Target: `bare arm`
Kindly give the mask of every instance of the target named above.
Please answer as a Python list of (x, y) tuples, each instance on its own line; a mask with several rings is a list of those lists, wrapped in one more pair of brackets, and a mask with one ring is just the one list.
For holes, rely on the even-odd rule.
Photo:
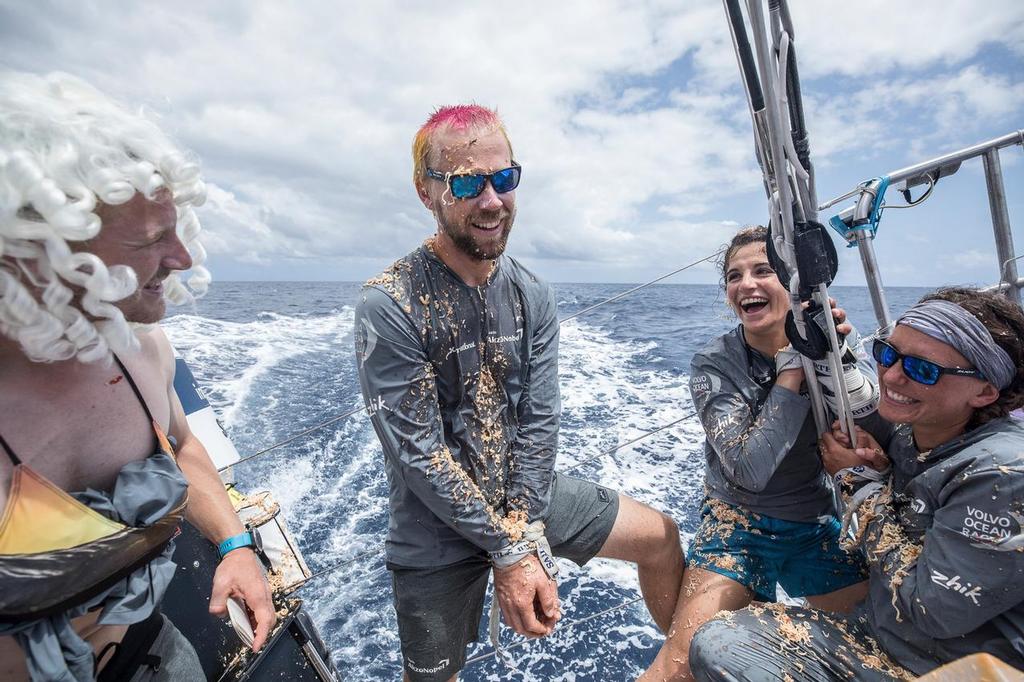
[[(167, 368), (167, 394), (170, 407), (169, 435), (175, 438), (177, 462), (189, 484), (189, 501), (185, 516), (207, 539), (216, 544), (245, 530), (231, 504), (219, 475), (204, 446), (190, 431), (183, 408), (173, 388), (174, 368), (173, 352), (161, 331), (157, 339), (163, 366)], [(269, 589), (258, 559), (252, 549), (242, 548), (229, 552), (220, 562), (214, 576), (209, 609), (212, 614), (223, 617), (227, 614), (227, 597), (237, 597), (244, 601), (255, 620), (253, 649), (259, 651), (277, 620), (272, 603)]]

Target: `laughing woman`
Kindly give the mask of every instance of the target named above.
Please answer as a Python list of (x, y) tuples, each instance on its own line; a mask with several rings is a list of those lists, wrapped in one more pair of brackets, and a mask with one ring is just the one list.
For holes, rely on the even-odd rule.
[[(790, 299), (769, 263), (765, 249), (766, 227), (749, 227), (736, 234), (727, 248), (722, 267), (727, 300), (741, 324), (713, 342), (691, 360), (690, 390), (706, 433), (706, 493), (701, 522), (691, 545), (672, 628), (656, 660), (640, 680), (689, 680), (688, 651), (694, 630), (721, 610), (739, 610), (754, 601), (775, 602), (777, 583), (791, 596), (802, 596), (819, 609), (846, 610), (866, 593), (864, 565), (859, 555), (849, 555), (838, 546), (840, 527), (818, 450), (817, 436), (809, 399), (800, 393), (805, 379), (798, 357), (789, 349), (784, 327)], [(833, 309), (841, 333), (852, 332), (841, 309)], [(863, 393), (873, 398), (874, 385), (861, 378)]]
[[(940, 679), (1019, 679), (1024, 661), (1024, 423), (1009, 415), (1024, 403), (1024, 316), (1020, 307), (997, 293), (947, 288), (926, 297), (897, 320), (892, 336), (873, 345), (882, 395), (878, 412), (892, 427), (877, 441), (860, 432), (856, 451), (842, 434), (823, 437), (823, 462), (841, 485), (847, 510), (859, 515), (857, 542), (862, 543), (870, 566), (869, 597), (850, 615), (823, 614), (793, 606), (763, 614), (746, 610), (708, 623), (695, 635), (691, 651), (693, 670), (698, 679), (756, 682), (781, 679), (812, 681), (912, 679), (969, 654), (984, 652), (1018, 669), (997, 674), (998, 663), (990, 661)], [(864, 457), (878, 458), (884, 451), (891, 460), (891, 471), (876, 472), (865, 465)]]

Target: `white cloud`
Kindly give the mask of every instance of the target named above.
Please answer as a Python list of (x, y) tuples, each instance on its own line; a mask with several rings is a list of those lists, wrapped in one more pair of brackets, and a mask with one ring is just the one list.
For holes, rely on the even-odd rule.
[(841, 74), (857, 78), (898, 70), (915, 70), (938, 66), (950, 66), (972, 57), (985, 45), (999, 44), (1020, 51), (1024, 34), (1024, 9), (1018, 0), (988, 0), (982, 4), (974, 0), (945, 0), (940, 3), (917, 4), (893, 3), (888, 0), (862, 0), (858, 2), (790, 2), (802, 72), (813, 78)]
[(991, 270), (995, 270), (996, 260), (996, 255), (992, 252), (986, 252), (976, 249), (971, 249), (966, 251), (940, 257), (940, 265), (966, 271), (975, 269), (981, 267), (985, 267)]
[[(6, 65), (42, 71), (58, 68), (80, 74), (129, 102), (145, 101), (161, 112), (164, 125), (203, 157), (207, 177), (215, 184), (203, 216), (208, 245), (217, 263), (254, 263), (270, 270), (285, 262), (308, 259), (340, 279), (361, 279), (418, 243), (432, 228), (411, 187), (409, 147), (413, 133), (435, 105), (471, 100), (497, 107), (506, 120), (525, 170), (512, 249), (556, 280), (559, 259), (571, 259), (597, 279), (633, 278), (645, 262), (671, 269), (725, 240), (725, 221), (763, 220), (764, 201), (751, 143), (750, 124), (722, 8), (718, 1), (625, 3), (612, 0), (551, 2), (422, 4), (393, 1), (370, 3), (154, 3), (40, 9), (30, 5), (0, 7)], [(1019, 68), (1024, 40), (1024, 6), (1009, 0), (987, 3), (950, 2), (901, 11), (880, 0), (852, 4), (792, 2), (814, 157), (825, 173), (838, 173), (854, 158), (873, 158), (884, 169), (901, 165), (907, 154), (936, 152), (992, 134), (1024, 110), (1024, 79)], [(1002, 49), (1002, 63), (979, 57), (986, 49)]]

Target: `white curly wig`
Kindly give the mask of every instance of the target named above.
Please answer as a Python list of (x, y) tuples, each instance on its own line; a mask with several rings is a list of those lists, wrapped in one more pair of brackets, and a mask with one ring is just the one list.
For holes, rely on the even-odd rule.
[[(0, 70), (0, 332), (17, 342), (33, 361), (56, 361), (74, 358), (86, 362), (109, 359), (111, 351), (122, 352), (136, 346), (136, 338), (120, 310), (113, 303), (132, 295), (139, 285), (135, 272), (125, 265), (107, 267), (95, 254), (72, 251), (68, 243), (93, 239), (103, 227), (96, 211), (98, 203), (113, 205), (125, 204), (138, 192), (150, 199), (160, 188), (169, 188), (178, 212), (178, 231), (194, 262), (187, 286), (174, 274), (164, 282), (165, 298), (179, 305), (205, 293), (211, 277), (202, 265), (207, 255), (196, 237), (201, 229), (192, 207), (202, 204), (206, 194), (197, 161), (187, 156), (148, 117), (127, 110), (78, 78), (60, 72), (44, 76)], [(74, 293), (69, 284), (83, 291), (78, 308), (73, 302)]]

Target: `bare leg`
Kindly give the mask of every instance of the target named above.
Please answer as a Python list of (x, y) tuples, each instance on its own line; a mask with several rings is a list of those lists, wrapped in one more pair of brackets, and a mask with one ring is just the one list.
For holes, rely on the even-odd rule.
[(630, 498), (620, 494), (618, 514), (612, 530), (597, 556), (624, 560), (637, 563), (640, 586), (648, 609), (659, 628), (664, 632), (668, 631), (679, 593), (684, 564), (684, 560), (679, 538), (678, 527), (670, 517)]
[(667, 638), (651, 666), (638, 680), (645, 682), (688, 681), (693, 680), (689, 667), (689, 648), (694, 632), (721, 610), (734, 611), (749, 605), (753, 598), (752, 592), (741, 584), (717, 573), (689, 566), (684, 573), (682, 590)]
[(868, 582), (866, 580), (829, 593), (821, 595), (807, 596), (806, 599), (813, 608), (833, 612), (846, 613), (852, 610), (854, 606), (865, 598), (868, 592)]

